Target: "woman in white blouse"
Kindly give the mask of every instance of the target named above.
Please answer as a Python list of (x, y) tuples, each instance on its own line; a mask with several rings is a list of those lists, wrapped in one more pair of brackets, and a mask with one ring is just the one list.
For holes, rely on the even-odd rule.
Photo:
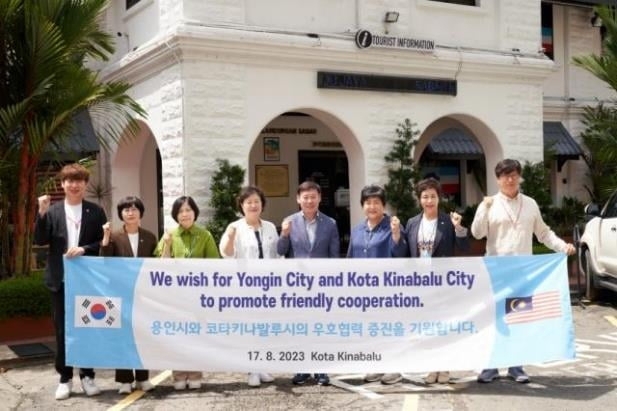
[[(250, 259), (273, 258), (279, 258), (277, 251), (278, 234), (274, 224), (261, 219), (261, 215), (266, 202), (265, 195), (257, 186), (246, 186), (241, 189), (237, 199), (238, 207), (243, 217), (229, 224), (221, 238), (219, 248), (221, 255), (225, 258), (246, 258)], [(248, 376), (248, 386), (257, 387), (263, 382), (271, 382), (275, 379), (267, 373), (250, 372)]]

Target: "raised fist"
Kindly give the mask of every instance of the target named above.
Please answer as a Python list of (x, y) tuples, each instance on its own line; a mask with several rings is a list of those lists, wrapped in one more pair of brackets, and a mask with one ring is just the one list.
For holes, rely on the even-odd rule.
[(38, 198), (39, 215), (43, 215), (48, 211), (50, 204), (51, 199), (49, 195), (43, 195), (39, 197)]

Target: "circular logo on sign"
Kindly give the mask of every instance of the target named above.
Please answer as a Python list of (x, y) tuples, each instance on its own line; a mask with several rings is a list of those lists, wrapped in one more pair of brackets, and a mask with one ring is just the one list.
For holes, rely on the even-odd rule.
[(368, 30), (364, 30), (360, 29), (362, 30), (358, 30), (355, 36), (355, 40), (356, 44), (359, 48), (367, 48), (371, 46), (372, 42), (372, 35)]

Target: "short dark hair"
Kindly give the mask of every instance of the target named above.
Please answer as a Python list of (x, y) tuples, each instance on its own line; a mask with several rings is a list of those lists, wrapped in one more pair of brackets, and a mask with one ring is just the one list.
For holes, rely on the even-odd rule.
[(127, 196), (120, 200), (117, 205), (117, 210), (119, 218), (123, 221), (122, 212), (125, 209), (134, 206), (139, 210), (140, 214), (140, 218), (142, 218), (144, 213), (145, 209), (143, 202), (138, 197), (134, 196)]
[(195, 215), (195, 219), (196, 221), (199, 214), (199, 209), (193, 198), (189, 196), (181, 196), (175, 200), (172, 206), (171, 214), (173, 219), (178, 222), (177, 217), (180, 209), (184, 203), (187, 203), (193, 211)]
[(496, 164), (495, 170), (495, 174), (497, 178), (504, 174), (508, 174), (515, 171), (521, 176), (522, 170), (521, 163), (517, 160), (511, 159), (505, 159)]
[(240, 212), (244, 215), (242, 208), (242, 203), (249, 197), (254, 194), (258, 195), (261, 201), (262, 205), (262, 212), (265, 207), (266, 199), (265, 195), (261, 189), (255, 186), (244, 186), (240, 191), (237, 197), (237, 206)]
[(59, 174), (61, 181), (63, 182), (68, 179), (69, 180), (84, 181), (87, 183), (89, 180), (90, 172), (87, 168), (82, 165), (78, 163), (72, 163), (64, 166), (61, 170)]
[(423, 192), (430, 189), (434, 189), (437, 193), (437, 194), (441, 199), (442, 193), (441, 186), (438, 180), (432, 177), (430, 177), (422, 180), (417, 183), (415, 187), (415, 191), (418, 198), (420, 198), (422, 193)]
[(307, 191), (314, 190), (321, 194), (321, 188), (318, 184), (313, 181), (305, 181), (299, 185), (297, 189), (297, 195), (299, 195), (303, 192)]
[(364, 203), (368, 198), (375, 197), (379, 198), (384, 206), (386, 205), (386, 194), (384, 188), (378, 185), (371, 184), (373, 185), (368, 185), (364, 187), (361, 192), (361, 198), (360, 204), (364, 206)]

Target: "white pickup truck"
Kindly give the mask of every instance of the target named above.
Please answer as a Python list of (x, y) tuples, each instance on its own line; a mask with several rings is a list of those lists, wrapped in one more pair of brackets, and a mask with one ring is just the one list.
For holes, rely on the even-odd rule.
[(588, 299), (593, 300), (597, 298), (601, 289), (607, 289), (617, 292), (617, 189), (602, 208), (593, 203), (586, 206), (585, 213), (590, 218), (580, 239), (579, 260), (586, 279), (586, 295)]

